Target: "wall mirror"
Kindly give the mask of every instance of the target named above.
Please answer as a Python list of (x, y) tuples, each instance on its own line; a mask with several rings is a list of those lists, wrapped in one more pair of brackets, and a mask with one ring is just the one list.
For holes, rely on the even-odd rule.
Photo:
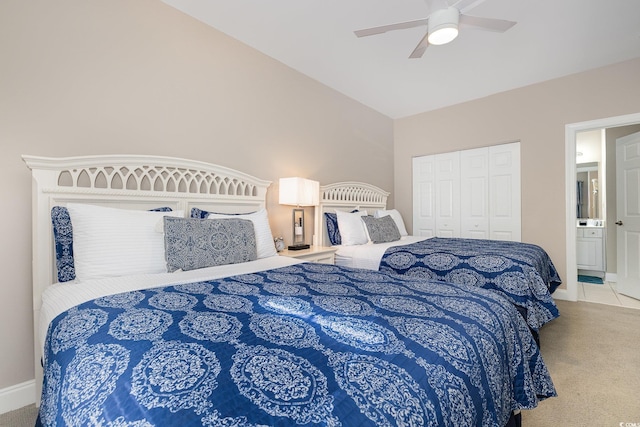
[(605, 196), (605, 166), (606, 152), (605, 135), (601, 129), (597, 129), (589, 131), (579, 132), (576, 137), (576, 218), (587, 224), (587, 220), (604, 220), (606, 203)]
[(579, 164), (577, 170), (577, 182), (576, 186), (577, 196), (577, 210), (576, 214), (577, 218), (586, 219), (599, 219), (602, 215), (602, 208), (599, 185), (599, 163), (595, 163)]

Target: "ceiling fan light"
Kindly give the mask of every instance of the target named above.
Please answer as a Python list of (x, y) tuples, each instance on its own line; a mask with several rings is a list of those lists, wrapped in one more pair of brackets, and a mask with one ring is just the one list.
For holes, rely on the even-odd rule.
[(428, 42), (433, 45), (440, 45), (448, 43), (454, 40), (458, 36), (459, 10), (454, 7), (449, 7), (449, 8), (437, 10), (430, 15), (428, 19), (428, 30), (429, 28)]
[(446, 44), (454, 40), (458, 35), (458, 29), (456, 25), (447, 26), (441, 27), (429, 33), (428, 38), (429, 43), (433, 45), (441, 45)]

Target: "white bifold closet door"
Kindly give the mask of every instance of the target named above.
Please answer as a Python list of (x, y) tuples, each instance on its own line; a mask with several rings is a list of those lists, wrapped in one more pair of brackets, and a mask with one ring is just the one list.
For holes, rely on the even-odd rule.
[(489, 162), (488, 149), (485, 147), (480, 149), (465, 150), (460, 152), (461, 164), (461, 172), (460, 176), (461, 190), (461, 199), (460, 203), (461, 207), (461, 232), (460, 237), (482, 239), (489, 239), (489, 172)]
[(505, 144), (489, 147), (489, 222), (490, 238), (496, 240), (502, 240), (521, 241), (521, 185), (520, 162), (520, 142)]
[(521, 241), (520, 174), (520, 151), (519, 142), (514, 143), (413, 158), (413, 234), (428, 237), (457, 237)]
[(436, 195), (435, 207), (436, 237), (456, 237), (460, 236), (461, 224), (461, 220), (460, 165), (460, 158), (457, 152), (435, 155), (435, 197)]
[(428, 237), (460, 237), (460, 158), (458, 152), (429, 156), (415, 157), (413, 163), (413, 235)]
[(412, 189), (413, 187), (413, 229), (412, 234), (416, 236), (431, 237), (436, 237), (435, 202), (436, 198), (435, 193), (435, 156), (422, 156), (420, 157), (414, 157), (412, 166), (413, 178)]

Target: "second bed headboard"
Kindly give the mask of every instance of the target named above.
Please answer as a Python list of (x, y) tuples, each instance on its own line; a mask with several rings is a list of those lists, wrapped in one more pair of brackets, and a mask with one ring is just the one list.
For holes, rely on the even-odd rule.
[(331, 184), (320, 186), (320, 202), (315, 214), (315, 226), (314, 230), (318, 245), (323, 246), (331, 246), (328, 237), (324, 213), (331, 213), (337, 210), (348, 211), (355, 209), (364, 209), (371, 210), (386, 209), (387, 199), (390, 193), (380, 188), (373, 185), (361, 182), (340, 182)]

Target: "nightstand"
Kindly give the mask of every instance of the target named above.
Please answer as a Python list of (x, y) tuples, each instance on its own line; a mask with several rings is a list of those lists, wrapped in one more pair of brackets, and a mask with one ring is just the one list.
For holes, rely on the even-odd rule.
[(298, 259), (310, 262), (325, 264), (334, 264), (334, 255), (337, 249), (332, 247), (312, 246), (308, 249), (292, 251), (286, 249), (280, 252), (279, 255)]

